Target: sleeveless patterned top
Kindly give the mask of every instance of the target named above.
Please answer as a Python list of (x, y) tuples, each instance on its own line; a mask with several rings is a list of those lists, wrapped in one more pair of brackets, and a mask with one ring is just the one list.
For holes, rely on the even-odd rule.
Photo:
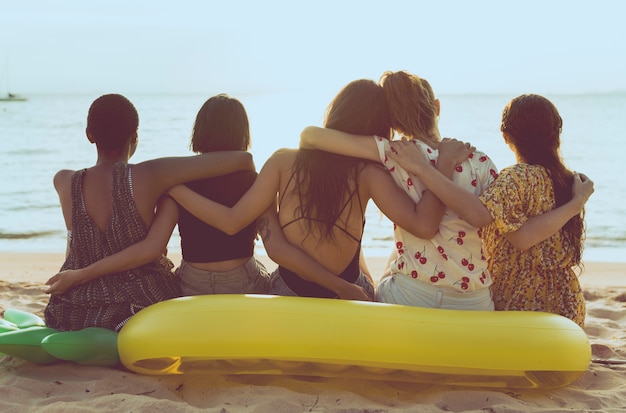
[[(103, 276), (71, 289), (63, 294), (51, 296), (44, 313), (47, 326), (62, 331), (77, 330), (89, 327), (100, 327), (118, 331), (132, 315), (151, 304), (182, 295), (178, 283), (171, 271), (173, 264), (163, 256), (161, 259), (133, 269)], [(132, 187), (131, 166), (120, 161), (113, 168), (112, 198), (113, 208), (110, 220), (104, 232), (93, 222), (87, 213), (82, 190), (83, 177), (86, 170), (76, 171), (72, 177), (72, 235), (70, 239), (68, 255), (60, 270), (82, 268), (128, 247), (144, 239), (149, 231), (136, 208)]]

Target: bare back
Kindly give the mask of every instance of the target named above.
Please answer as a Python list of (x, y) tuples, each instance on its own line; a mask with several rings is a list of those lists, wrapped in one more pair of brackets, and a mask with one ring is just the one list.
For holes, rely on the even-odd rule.
[[(113, 164), (105, 164), (86, 168), (83, 177), (83, 197), (88, 217), (104, 232), (111, 218), (113, 201), (112, 196), (112, 178)], [(134, 203), (144, 223), (149, 227), (154, 216), (154, 208), (159, 196), (168, 188), (149, 178), (149, 169), (141, 165), (131, 165), (131, 178)], [(70, 192), (72, 174), (76, 171), (62, 170), (57, 173), (54, 179), (54, 184), (59, 196), (67, 229), (72, 230), (71, 213), (71, 201)]]
[(333, 223), (332, 240), (325, 239), (315, 225), (311, 225), (317, 217), (302, 217), (299, 211), (301, 200), (296, 190), (297, 180), (293, 174), (293, 167), (297, 151), (289, 150), (272, 160), (279, 163), (280, 184), (279, 189), (279, 221), (285, 237), (291, 243), (298, 246), (335, 274), (341, 273), (352, 261), (359, 250), (363, 231), (365, 206), (368, 198), (362, 198), (355, 181), (349, 185), (354, 189), (349, 193), (344, 194), (344, 198), (338, 202), (343, 206), (338, 220)]

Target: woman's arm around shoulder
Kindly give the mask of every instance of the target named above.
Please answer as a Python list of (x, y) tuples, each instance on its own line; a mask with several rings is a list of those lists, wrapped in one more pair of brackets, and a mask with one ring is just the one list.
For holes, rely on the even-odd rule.
[(574, 179), (572, 189), (573, 195), (571, 200), (565, 204), (546, 213), (536, 216), (530, 218), (516, 231), (505, 233), (505, 236), (514, 247), (520, 250), (524, 251), (534, 246), (547, 239), (557, 232), (573, 217), (581, 213), (585, 204), (594, 191), (594, 183), (587, 176), (580, 174), (574, 174)]
[(426, 205), (421, 202), (416, 204), (405, 191), (398, 187), (393, 179), (382, 165), (368, 164), (361, 172), (359, 193), (372, 199), (383, 214), (393, 222), (420, 239), (429, 239), (433, 234), (426, 222), (432, 218), (430, 209), (427, 211), (419, 207)]
[(82, 269), (66, 270), (58, 273), (45, 282), (48, 288), (45, 292), (51, 294), (61, 294), (76, 286), (106, 275), (135, 268), (155, 260), (163, 254), (178, 219), (178, 208), (175, 202), (167, 197), (163, 197), (158, 203), (157, 212), (146, 237), (141, 241), (125, 249), (98, 261)]
[(315, 149), (338, 154), (380, 162), (379, 152), (375, 141), (376, 137), (351, 134), (332, 129), (323, 128), (312, 126), (308, 126), (301, 132), (300, 143), (300, 148), (305, 149)]
[[(444, 138), (439, 146), (439, 154), (435, 168), (448, 179), (452, 179), (453, 174), (457, 165), (464, 161), (476, 149), (470, 145), (458, 140), (449, 138)], [(435, 236), (439, 229), (440, 224), (445, 212), (445, 205), (431, 190), (426, 190), (422, 194), (416, 208), (418, 214), (423, 218), (421, 231), (423, 235), (422, 239), (430, 239)]]
[(159, 158), (142, 162), (133, 166), (135, 173), (147, 175), (147, 181), (156, 186), (161, 193), (175, 185), (194, 180), (218, 176), (242, 170), (256, 170), (251, 154), (245, 151), (218, 151), (183, 157), (171, 157)]
[(210, 225), (215, 227), (228, 234), (235, 234), (258, 218), (269, 206), (274, 204), (279, 187), (281, 170), (285, 169), (294, 156), (294, 151), (286, 150), (278, 150), (267, 160), (253, 184), (234, 206), (230, 208), (202, 196), (182, 185), (175, 186), (167, 192), (184, 208), (199, 219)]
[(402, 166), (407, 172), (420, 178), (425, 185), (445, 204), (458, 215), (474, 227), (482, 227), (492, 222), (493, 220), (488, 210), (482, 203), (477, 196), (447, 178), (431, 165), (417, 146), (405, 141), (397, 141), (392, 143), (391, 150), (388, 155)]

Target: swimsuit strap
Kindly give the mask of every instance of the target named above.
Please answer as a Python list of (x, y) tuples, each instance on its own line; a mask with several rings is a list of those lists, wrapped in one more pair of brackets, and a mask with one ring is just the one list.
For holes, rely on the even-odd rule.
[[(363, 228), (365, 225), (365, 218), (361, 201), (359, 194), (358, 186), (357, 184), (350, 194), (347, 200), (339, 211), (339, 216), (351, 202), (356, 193), (359, 205), (360, 212), (363, 218)], [(281, 230), (292, 224), (300, 220), (305, 219), (310, 220), (308, 221), (325, 222), (319, 219), (308, 217), (297, 217), (286, 223), (281, 226)], [(344, 228), (336, 223), (333, 223), (334, 226), (342, 231), (352, 239), (360, 244), (361, 240), (360, 238), (357, 238)], [(294, 176), (293, 172), (285, 187), (285, 191), (281, 195), (279, 199), (279, 209), (282, 204), (286, 191), (290, 184)], [(303, 202), (301, 192), (298, 193), (300, 204), (304, 203)]]

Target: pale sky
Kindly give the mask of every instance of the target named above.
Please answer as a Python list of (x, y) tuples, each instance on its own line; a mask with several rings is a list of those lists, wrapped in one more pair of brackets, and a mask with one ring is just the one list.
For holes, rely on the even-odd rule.
[(111, 0), (104, 1), (64, 0), (0, 0), (0, 75), (7, 62), (11, 92), (22, 94), (57, 92), (117, 93), (143, 93), (194, 92), (208, 94), (227, 90), (231, 94), (255, 93), (278, 90), (338, 90), (349, 81), (359, 78), (377, 79), (386, 70), (407, 70), (424, 77), (434, 84), (439, 93), (577, 93), (626, 91), (626, 2), (601, 0), (590, 1), (528, 0), (515, 2), (478, 0), (456, 1), (373, 1), (365, 0), (267, 1)]

